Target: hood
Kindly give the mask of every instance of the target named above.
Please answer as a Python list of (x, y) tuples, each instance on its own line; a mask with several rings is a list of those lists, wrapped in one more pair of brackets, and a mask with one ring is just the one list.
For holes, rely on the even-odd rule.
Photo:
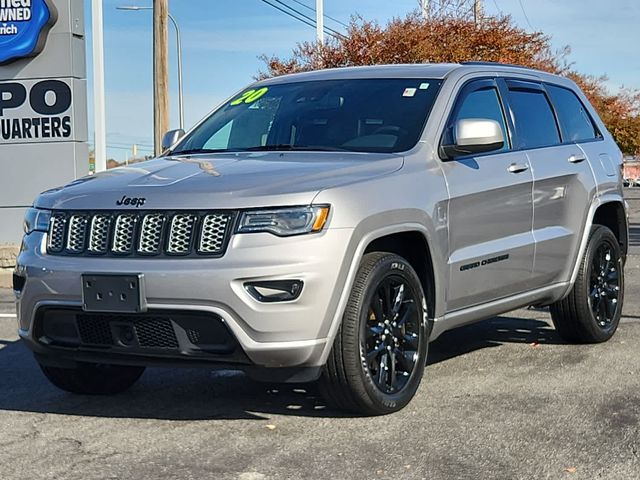
[(38, 207), (56, 209), (231, 209), (269, 206), (310, 204), (319, 191), (340, 185), (363, 181), (391, 173), (403, 167), (403, 156), (394, 154), (323, 152), (240, 152), (234, 153), (181, 156), (161, 158), (137, 164), (130, 167), (113, 169), (76, 180), (65, 186), (43, 192), (34, 203)]

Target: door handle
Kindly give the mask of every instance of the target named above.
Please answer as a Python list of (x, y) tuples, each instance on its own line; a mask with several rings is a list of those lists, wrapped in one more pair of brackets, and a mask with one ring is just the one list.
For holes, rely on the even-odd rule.
[(568, 162), (573, 163), (580, 163), (586, 160), (586, 157), (583, 155), (577, 155), (573, 154), (568, 158)]
[(523, 172), (528, 170), (529, 166), (526, 164), (519, 164), (513, 163), (508, 167), (508, 171), (515, 174)]

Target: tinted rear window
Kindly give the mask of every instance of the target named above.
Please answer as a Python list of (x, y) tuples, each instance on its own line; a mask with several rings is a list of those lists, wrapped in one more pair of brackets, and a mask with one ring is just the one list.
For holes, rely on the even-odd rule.
[(600, 136), (584, 106), (577, 96), (571, 90), (561, 87), (551, 85), (547, 85), (546, 87), (555, 106), (564, 140), (566, 142), (577, 142), (590, 140)]
[(533, 148), (554, 145), (560, 143), (560, 137), (553, 112), (546, 96), (543, 91), (522, 89), (512, 89), (509, 93), (510, 106), (513, 114), (518, 138), (518, 146), (521, 148)]

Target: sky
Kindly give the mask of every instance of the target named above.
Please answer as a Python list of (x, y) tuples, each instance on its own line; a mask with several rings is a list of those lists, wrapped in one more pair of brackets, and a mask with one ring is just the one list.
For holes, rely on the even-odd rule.
[[(191, 127), (227, 97), (251, 82), (264, 65), (258, 57), (263, 54), (287, 57), (297, 42), (315, 39), (315, 29), (291, 18), (258, 0), (170, 0), (170, 11), (180, 25), (182, 36), (185, 119), (186, 128)], [(528, 31), (541, 31), (551, 36), (553, 48), (571, 47), (570, 59), (580, 73), (609, 76), (608, 86), (613, 92), (622, 86), (640, 89), (640, 0), (484, 0), (486, 14), (510, 14), (518, 26)], [(139, 154), (150, 154), (152, 149), (153, 127), (152, 76), (152, 11), (120, 11), (115, 7), (125, 5), (150, 6), (153, 0), (104, 0), (105, 83), (108, 157), (121, 161), (131, 154), (132, 145), (137, 143)], [(374, 19), (383, 24), (395, 16), (403, 16), (418, 7), (418, 0), (325, 0), (325, 14), (345, 23), (356, 13), (367, 19)], [(178, 128), (178, 117), (175, 31), (170, 24), (170, 127)], [(89, 128), (93, 132), (92, 77), (90, 0), (85, 0), (88, 33), (87, 38), (89, 105)], [(313, 13), (291, 0), (282, 0), (313, 17)], [(343, 32), (344, 26), (327, 19), (326, 25)], [(311, 7), (315, 5), (315, 0), (297, 0)]]

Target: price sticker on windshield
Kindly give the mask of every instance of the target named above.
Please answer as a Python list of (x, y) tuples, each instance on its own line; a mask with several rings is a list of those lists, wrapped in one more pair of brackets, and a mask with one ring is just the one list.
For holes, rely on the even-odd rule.
[(242, 104), (250, 104), (256, 101), (266, 94), (268, 90), (267, 86), (262, 88), (249, 90), (245, 92), (239, 97), (228, 104), (234, 106)]

